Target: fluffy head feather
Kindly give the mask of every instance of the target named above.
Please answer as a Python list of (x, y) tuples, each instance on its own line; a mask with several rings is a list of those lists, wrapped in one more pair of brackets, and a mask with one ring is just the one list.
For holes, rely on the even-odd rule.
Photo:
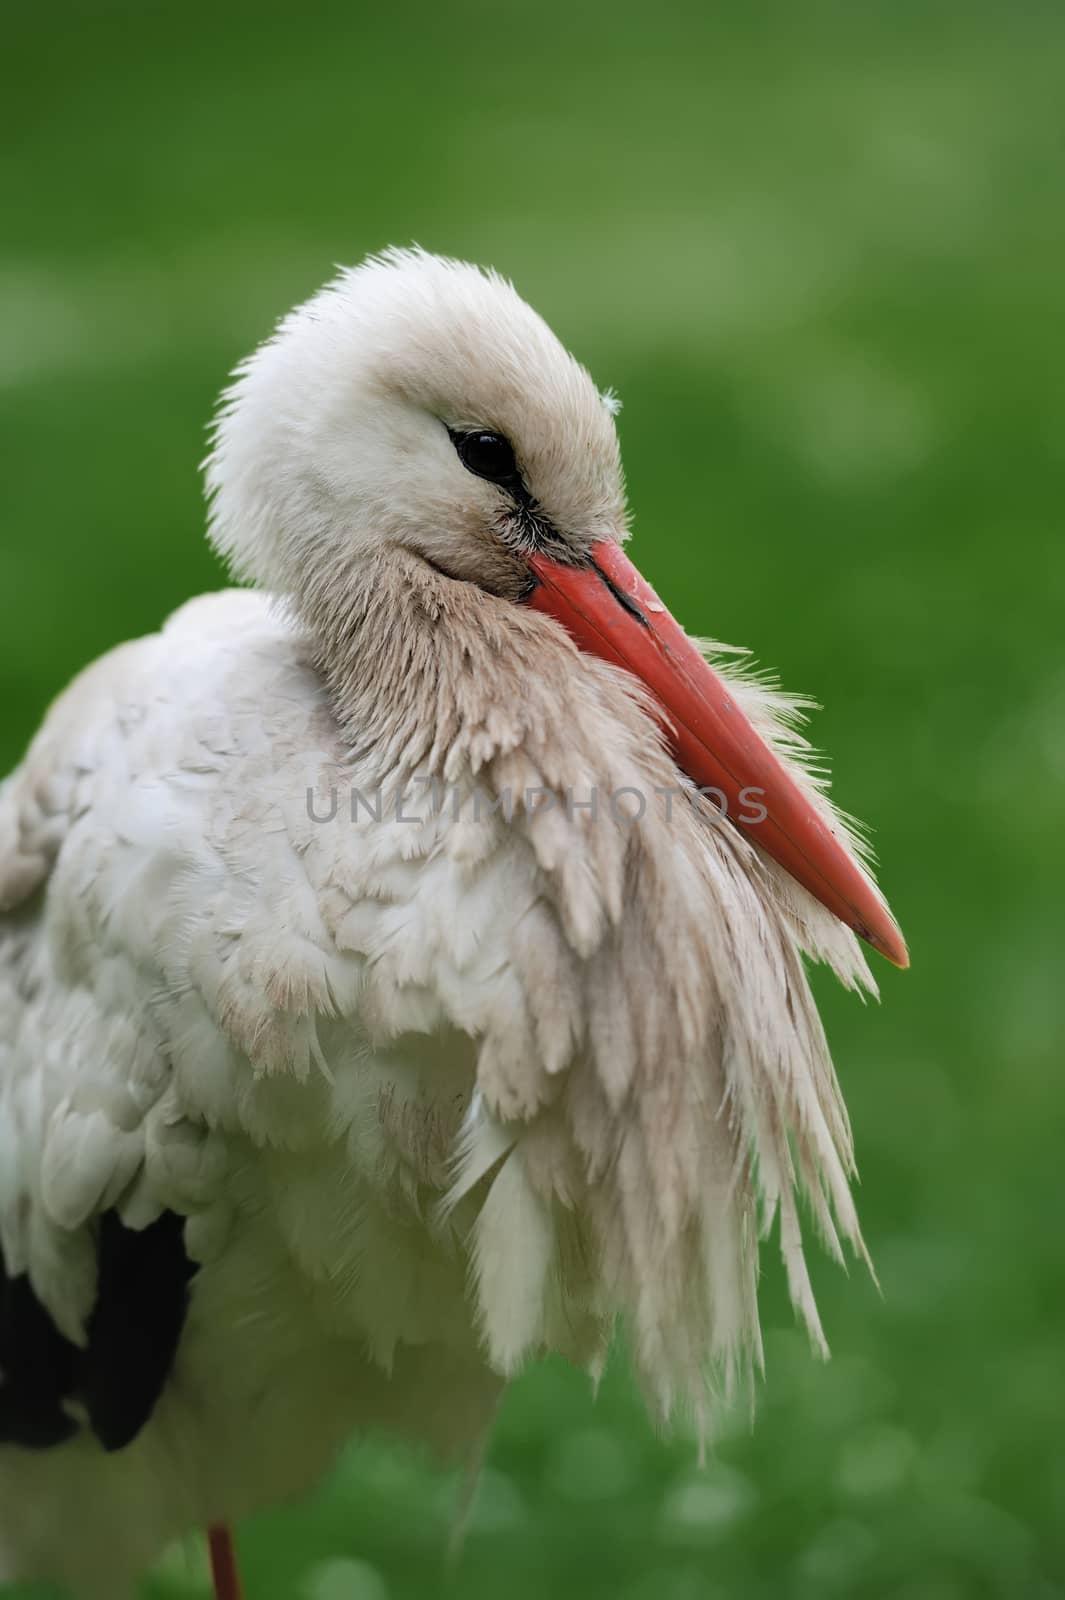
[(613, 401), (600, 395), (591, 379), (541, 319), (500, 275), (411, 249), (389, 252), (347, 271), (282, 321), (274, 336), (240, 367), (223, 401), (207, 466), (212, 541), (241, 575), (288, 594), (299, 590), (308, 571), (345, 574), (353, 557), (384, 544), (400, 545), (451, 573), (514, 597), (527, 582), (527, 570), (508, 552), (505, 536), (508, 507), (498, 488), (468, 472), (457, 457), (448, 429), (484, 428), (499, 431), (512, 442), (525, 479), (547, 523), (576, 548), (625, 531), (625, 507)]

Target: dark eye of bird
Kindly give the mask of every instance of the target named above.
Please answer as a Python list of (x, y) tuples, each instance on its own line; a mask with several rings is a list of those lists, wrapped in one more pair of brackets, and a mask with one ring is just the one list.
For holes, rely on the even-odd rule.
[(503, 435), (492, 431), (480, 430), (462, 433), (452, 432), (452, 438), (461, 461), (469, 471), (489, 481), (508, 487), (520, 483), (520, 475), (511, 444)]

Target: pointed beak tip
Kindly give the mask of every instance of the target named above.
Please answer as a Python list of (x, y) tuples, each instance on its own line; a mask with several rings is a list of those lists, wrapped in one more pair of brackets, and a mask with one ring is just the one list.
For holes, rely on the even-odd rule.
[(900, 930), (893, 923), (886, 929), (875, 933), (865, 928), (857, 929), (861, 937), (875, 949), (896, 968), (903, 971), (908, 970), (910, 966), (910, 957), (906, 943)]

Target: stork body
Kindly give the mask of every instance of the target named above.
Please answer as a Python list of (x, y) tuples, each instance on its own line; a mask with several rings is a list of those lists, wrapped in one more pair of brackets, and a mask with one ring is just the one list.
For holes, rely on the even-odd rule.
[(115, 1597), (173, 1536), (306, 1491), (353, 1433), (383, 1426), (458, 1458), (477, 1452), (505, 1380), (547, 1349), (597, 1371), (620, 1318), (651, 1410), (703, 1409), (706, 1376), (757, 1364), (756, 1248), (775, 1212), (796, 1307), (821, 1342), (799, 1236), (795, 1193), (805, 1188), (825, 1239), (861, 1242), (849, 1192), (850, 1132), (799, 952), (827, 960), (847, 985), (872, 985), (854, 933), (820, 902), (862, 906), (848, 919), (884, 949), (897, 937), (826, 801), (800, 767), (786, 702), (758, 683), (713, 677), (730, 709), (792, 785), (767, 797), (769, 820), (826, 879), (817, 899), (777, 862), (785, 854), (696, 792), (662, 733), (670, 713), (625, 668), (627, 644), (591, 651), (569, 620), (570, 582), (601, 581), (629, 627), (653, 628), (654, 597), (620, 591), (624, 511), (611, 407), (510, 287), (473, 269), (411, 253), (368, 263), (292, 316), (240, 374), (222, 416), (210, 471), (215, 542), (264, 592), (230, 591), (191, 602), (156, 636), (124, 646), (89, 669), (56, 704), (0, 801), (0, 1578), (57, 1575), (82, 1594)]

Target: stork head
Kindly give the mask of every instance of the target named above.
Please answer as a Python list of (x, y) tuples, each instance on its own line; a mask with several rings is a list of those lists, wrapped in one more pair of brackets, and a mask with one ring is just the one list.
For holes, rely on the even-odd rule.
[(269, 587), (293, 594), (312, 575), (341, 574), (370, 548), (398, 545), (451, 575), (516, 599), (530, 587), (528, 554), (550, 547), (577, 560), (598, 540), (624, 535), (624, 494), (612, 403), (511, 285), (495, 274), (419, 251), (393, 251), (346, 272), (283, 321), (275, 335), (242, 366), (223, 404), (207, 474), (214, 541), (241, 574)]
[(493, 273), (417, 251), (392, 251), (349, 270), (283, 321), (274, 336), (243, 365), (223, 399), (207, 469), (212, 540), (240, 575), (295, 599), (344, 589), (371, 552), (403, 551), (445, 576), (552, 615), (584, 649), (640, 677), (658, 703), (679, 764), (693, 781), (724, 795), (733, 816), (744, 809), (743, 793), (758, 792), (765, 812), (755, 840), (832, 911), (898, 965), (906, 965), (905, 943), (878, 893), (811, 797), (747, 720), (728, 691), (620, 549), (628, 528), (613, 404), (510, 285)]

